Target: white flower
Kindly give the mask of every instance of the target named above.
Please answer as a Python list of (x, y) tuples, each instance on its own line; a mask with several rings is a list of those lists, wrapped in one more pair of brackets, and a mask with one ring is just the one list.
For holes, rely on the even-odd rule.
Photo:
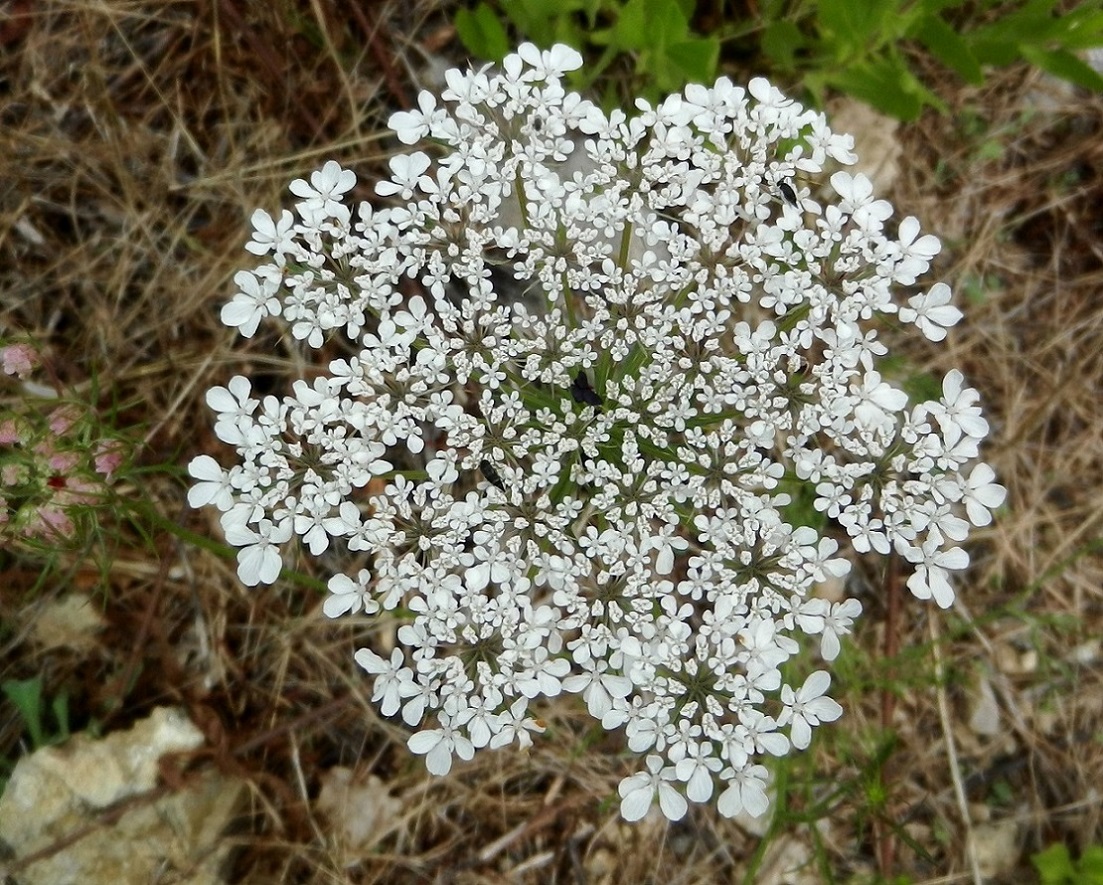
[(447, 715), (442, 713), (439, 717), (442, 727), (438, 729), (430, 729), (415, 733), (408, 740), (407, 745), (412, 752), (426, 757), (426, 766), (430, 773), (440, 776), (446, 775), (451, 770), (453, 754), (466, 762), (474, 757), (475, 748), (469, 739), (453, 727)]
[(842, 199), (840, 207), (843, 212), (852, 215), (855, 221), (863, 226), (874, 225), (876, 230), (880, 228), (880, 223), (892, 215), (892, 207), (887, 201), (874, 199), (872, 182), (863, 174), (852, 175), (844, 171), (838, 171), (831, 176), (831, 184)]
[(413, 686), (412, 671), (404, 665), (404, 656), (401, 648), (393, 649), (389, 660), (382, 658), (370, 649), (361, 648), (354, 655), (356, 662), (369, 673), (375, 675), (373, 703), (378, 703), (383, 716), (393, 716), (400, 708), (402, 699), (414, 696), (418, 690)]
[(495, 726), (497, 730), (489, 744), (492, 749), (498, 749), (516, 741), (521, 749), (528, 749), (532, 744), (531, 733), (542, 733), (545, 729), (544, 724), (533, 717), (527, 716), (527, 702), (525, 698), (519, 698), (511, 704), (508, 710), (501, 714)]
[(842, 707), (835, 701), (824, 694), (830, 686), (830, 675), (824, 671), (815, 671), (807, 678), (799, 691), (795, 693), (789, 685), (783, 685), (781, 691), (781, 702), (785, 706), (778, 720), (779, 725), (790, 725), (790, 738), (794, 747), (804, 749), (809, 746), (811, 739), (811, 729), (821, 723), (834, 721), (842, 715)]
[(239, 332), (246, 338), (253, 337), (263, 318), (278, 316), (283, 312), (281, 302), (276, 296), (280, 284), (276, 277), (267, 275), (261, 280), (255, 274), (245, 271), (240, 271), (234, 275), (234, 282), (240, 289), (221, 310), (221, 320), (225, 325), (238, 328)]
[(948, 608), (954, 600), (954, 593), (948, 578), (948, 571), (965, 569), (969, 562), (968, 554), (960, 548), (954, 547), (947, 550), (942, 550), (943, 538), (936, 528), (932, 528), (927, 538), (919, 548), (910, 545), (904, 548), (903, 552), (908, 561), (918, 564), (915, 571), (907, 580), (907, 586), (918, 599), (933, 598), (940, 608)]
[(581, 693), (591, 715), (598, 720), (611, 709), (613, 699), (626, 698), (632, 689), (632, 682), (624, 676), (606, 672), (608, 665), (605, 661), (591, 661), (583, 665), (584, 673), (569, 677), (561, 682), (565, 691)]
[(234, 497), (229, 475), (214, 459), (207, 455), (198, 455), (188, 465), (188, 473), (198, 481), (188, 490), (188, 502), (191, 507), (197, 508), (211, 504), (215, 505), (220, 511), (226, 512), (234, 505)]
[(274, 221), (267, 211), (258, 208), (253, 213), (250, 220), (254, 230), (251, 241), (244, 246), (248, 251), (256, 255), (265, 255), (271, 252), (281, 255), (291, 250), (293, 242), (292, 230), (295, 216), (289, 211), (284, 209), (278, 222)]
[(978, 391), (963, 386), (964, 376), (958, 369), (952, 369), (943, 380), (943, 397), (939, 403), (928, 405), (930, 412), (934, 415), (945, 435), (947, 445), (952, 446), (956, 444), (963, 433), (972, 438), (981, 439), (987, 436), (989, 429), (988, 423), (981, 415)]
[(820, 647), (821, 655), (825, 661), (834, 661), (842, 649), (839, 637), (849, 634), (853, 623), (861, 613), (862, 609), (861, 603), (855, 599), (848, 599), (840, 603), (831, 603), (829, 612), (824, 616), (824, 623)]
[(907, 285), (913, 284), (917, 276), (927, 270), (931, 259), (941, 251), (941, 242), (930, 234), (919, 237), (920, 225), (916, 218), (909, 216), (901, 221), (897, 235), (901, 249), (901, 258), (894, 271), (894, 281)]
[(226, 531), (226, 539), (228, 543), (242, 548), (237, 555), (238, 566), (237, 573), (240, 580), (246, 585), (252, 587), (260, 583), (271, 584), (276, 580), (283, 565), (278, 545), (289, 540), (292, 534), (291, 521), (285, 520), (277, 524), (267, 519), (261, 519), (255, 531), (246, 525), (230, 525)]
[(702, 742), (692, 746), (689, 754), (680, 759), (675, 766), (675, 772), (678, 779), (686, 784), (686, 795), (692, 802), (703, 803), (711, 798), (714, 786), (713, 775), (723, 767), (723, 761), (713, 756), (711, 742)]
[(617, 790), (621, 798), (621, 814), (627, 822), (640, 820), (649, 810), (657, 793), (661, 812), (668, 820), (675, 821), (680, 820), (685, 814), (688, 806), (685, 799), (671, 783), (677, 779), (675, 768), (671, 767), (664, 767), (662, 757), (650, 754), (645, 761), (647, 771), (634, 774), (621, 781)]
[(302, 200), (300, 207), (307, 211), (319, 211), (326, 214), (332, 214), (341, 208), (341, 196), (355, 186), (357, 176), (350, 170), (345, 170), (335, 161), (330, 160), (325, 163), (321, 170), (312, 172), (309, 183), (302, 179), (295, 179), (290, 186), (291, 192)]
[(430, 92), (422, 91), (418, 97), (419, 110), (407, 112), (397, 112), (389, 118), (388, 125), (404, 144), (411, 145), (428, 135), (432, 128), (434, 121), (443, 121), (446, 117), (443, 111), (438, 111), (436, 107), (436, 99)]
[(542, 80), (559, 77), (563, 74), (581, 68), (584, 59), (575, 49), (559, 43), (548, 50), (541, 50), (531, 43), (523, 43), (518, 47), (517, 54), (524, 63), (530, 67), (530, 78)]
[(724, 817), (732, 818), (744, 810), (753, 817), (759, 817), (767, 810), (769, 803), (765, 788), (768, 780), (768, 771), (763, 765), (750, 765), (732, 773), (725, 779), (730, 781), (730, 785), (718, 799), (717, 808)]
[(861, 605), (858, 600), (848, 599), (840, 603), (829, 603), (826, 599), (815, 598), (805, 601), (796, 611), (796, 618), (802, 629), (809, 635), (821, 634), (820, 649), (821, 657), (826, 661), (833, 661), (841, 651), (840, 636), (848, 634), (854, 621), (861, 614)]
[(328, 585), (331, 594), (325, 601), (323, 605), (324, 614), (330, 618), (336, 618), (346, 614), (354, 614), (362, 610), (367, 614), (373, 614), (379, 610), (379, 604), (369, 596), (368, 587), (371, 576), (367, 569), (361, 569), (355, 581), (344, 574), (337, 574), (330, 578)]
[(914, 322), (930, 341), (943, 341), (946, 336), (946, 329), (956, 324), (964, 316), (959, 309), (950, 304), (952, 293), (948, 286), (941, 282), (935, 284), (928, 292), (911, 297), (908, 301), (909, 307), (900, 307), (898, 314), (902, 322)]
[(408, 200), (412, 198), (418, 186), (419, 180), (429, 167), (431, 162), (428, 156), (420, 151), (407, 155), (398, 155), (392, 158), (389, 163), (392, 173), (391, 181), (380, 180), (376, 185), (376, 193), (382, 196), (398, 195), (402, 200)]
[(995, 474), (991, 467), (984, 463), (977, 463), (967, 479), (963, 497), (969, 519), (974, 526), (981, 527), (991, 524), (991, 511), (1003, 504), (1007, 494), (1006, 488), (995, 482)]
[[(688, 801), (715, 804), (723, 814), (766, 812), (764, 758), (806, 749), (814, 727), (839, 717), (825, 670), (812, 674), (799, 690), (782, 683), (786, 662), (817, 646), (824, 662), (835, 661), (862, 608), (855, 599), (832, 604), (813, 596), (816, 584), (846, 575), (852, 558), (898, 551), (915, 566), (908, 587), (944, 607), (954, 600), (949, 573), (968, 565), (963, 546), (972, 527), (987, 525), (1007, 494), (977, 457), (990, 428), (960, 371), (948, 372), (939, 400), (909, 406), (903, 380), (888, 382), (881, 331), (894, 314), (936, 341), (961, 317), (942, 283), (908, 299), (899, 291), (927, 270), (940, 245), (909, 216), (887, 234), (892, 208), (862, 175), (836, 172), (828, 189), (810, 188), (829, 160), (854, 163), (851, 139), (759, 77), (743, 88), (726, 79), (610, 114), (565, 87), (562, 75), (583, 63), (575, 50), (524, 44), (497, 68), (446, 72), (443, 92), (390, 119), (401, 144), (434, 143), (391, 157), (383, 209), (349, 199), (356, 177), (333, 162), (291, 186), (297, 213), (256, 211), (248, 250), (266, 263), (240, 274), (222, 320), (251, 337), (267, 319), (274, 337), (291, 342), (305, 377), (283, 382), (269, 362), (255, 384), (242, 374), (208, 393), (217, 438), (236, 452), (228, 469), (205, 454), (191, 460), (190, 504), (217, 507), (228, 542), (239, 547), (239, 576), (250, 585), (277, 580), (288, 540), (330, 573), (325, 615), (388, 613), (397, 647), (385, 658), (368, 648), (355, 652), (382, 713), (417, 731), (408, 744), (436, 775), (482, 748), (529, 747), (543, 728), (538, 705), (566, 690), (646, 764), (619, 785), (622, 815), (639, 820), (655, 802), (671, 820), (684, 816)], [(792, 525), (810, 502), (824, 526)]]
[(864, 426), (873, 428), (881, 424), (895, 413), (901, 411), (907, 403), (907, 395), (882, 380), (879, 372), (872, 371), (865, 374), (861, 388), (856, 391), (861, 400), (854, 410), (856, 420)]

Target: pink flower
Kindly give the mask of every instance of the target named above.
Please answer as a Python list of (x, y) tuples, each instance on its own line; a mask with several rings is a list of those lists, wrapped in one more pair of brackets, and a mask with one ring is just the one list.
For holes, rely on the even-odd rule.
[(94, 465), (96, 472), (109, 479), (114, 472), (123, 462), (124, 455), (122, 445), (113, 441), (100, 441), (97, 445), (96, 453), (94, 457)]
[(33, 369), (39, 362), (37, 350), (27, 344), (15, 344), (0, 348), (0, 360), (5, 374), (14, 375), (21, 379), (27, 378)]
[(0, 421), (0, 444), (9, 445), (19, 443), (23, 441), (19, 428), (15, 419), (10, 418)]
[(34, 518), (26, 525), (24, 532), (27, 537), (56, 538), (63, 538), (70, 537), (74, 531), (74, 525), (68, 514), (60, 507), (56, 505), (47, 505), (36, 510)]
[(54, 451), (50, 452), (40, 452), (47, 455), (47, 465), (49, 469), (55, 473), (64, 474), (70, 473), (80, 462), (80, 455), (74, 452), (61, 452)]
[(80, 418), (80, 411), (76, 406), (68, 405), (57, 408), (53, 411), (49, 418), (49, 427), (58, 436), (64, 435)]

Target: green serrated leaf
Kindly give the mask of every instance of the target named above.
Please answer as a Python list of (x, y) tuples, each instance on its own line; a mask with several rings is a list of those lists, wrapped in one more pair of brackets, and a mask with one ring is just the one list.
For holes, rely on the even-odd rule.
[(692, 18), (696, 10), (697, 0), (676, 0), (682, 14), (682, 16), (688, 23)]
[(1011, 54), (1008, 61), (1001, 61), (996, 63), (1007, 64), (1018, 56), (1014, 48), (1022, 44), (1041, 44), (1051, 39), (1061, 28), (1058, 19), (1052, 15), (1054, 0), (1030, 0), (1023, 6), (983, 27), (976, 29), (969, 34), (969, 43), (980, 60), (974, 43), (991, 44), (991, 50), (1003, 45)]
[(936, 16), (947, 9), (955, 9), (965, 5), (965, 0), (921, 0), (918, 6), (921, 17)]
[(925, 104), (944, 109), (944, 103), (917, 80), (901, 59), (891, 56), (879, 58), (852, 65), (843, 71), (828, 73), (825, 78), (828, 83), (868, 103), (879, 110), (906, 122), (916, 120)]
[(1056, 885), (1070, 881), (1075, 872), (1067, 847), (1062, 843), (1055, 843), (1043, 851), (1032, 856), (1031, 861), (1037, 870), (1043, 885)]
[(677, 0), (646, 0), (647, 15), (645, 19), (648, 48), (664, 47), (683, 40), (689, 37), (689, 21)]
[(644, 50), (648, 47), (647, 16), (643, 0), (629, 0), (621, 10), (614, 25), (609, 31), (609, 40), (608, 45), (618, 51), (629, 50)]
[(934, 56), (956, 72), (967, 82), (974, 85), (980, 85), (985, 80), (980, 65), (964, 40), (937, 15), (932, 15), (919, 20), (912, 33)]
[(1023, 45), (1021, 49), (1022, 55), (1033, 64), (1051, 74), (1092, 91), (1103, 91), (1103, 76), (1074, 54), (1062, 49), (1048, 50), (1035, 46)]
[(859, 57), (875, 44), (884, 8), (892, 9), (895, 4), (873, 0), (819, 0), (819, 21), (825, 44), (834, 48), (832, 53), (837, 60)]
[(1103, 885), (1103, 846), (1093, 845), (1084, 849), (1079, 862), (1080, 875), (1092, 885)]
[(538, 44), (544, 46), (550, 46), (558, 43), (562, 43), (582, 51), (586, 43), (586, 32), (582, 30), (572, 17), (563, 17), (556, 20), (553, 24), (552, 36), (544, 43)]
[(720, 47), (719, 40), (715, 38), (695, 38), (670, 45), (667, 50), (667, 56), (684, 75), (687, 82), (692, 82), (710, 84), (715, 81)]
[(793, 70), (796, 66), (795, 56), (797, 52), (806, 47), (807, 40), (796, 25), (788, 20), (780, 19), (769, 23), (762, 35), (761, 44), (762, 50), (776, 65), (784, 70)]
[(454, 21), (457, 34), (465, 47), (472, 55), (482, 59), (500, 62), (511, 49), (510, 41), (505, 29), (495, 13), (486, 3), (480, 3), (474, 10), (460, 9), (456, 14)]

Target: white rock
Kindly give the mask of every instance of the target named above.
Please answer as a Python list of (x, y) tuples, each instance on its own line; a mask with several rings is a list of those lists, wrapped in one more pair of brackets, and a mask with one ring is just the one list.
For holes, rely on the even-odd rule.
[[(42, 749), (20, 760), (0, 801), (0, 839), (15, 857), (8, 867), (17, 867), (19, 885), (55, 885), (72, 881), (87, 885), (125, 885), (167, 880), (194, 885), (222, 882), (219, 873), (230, 848), (216, 843), (235, 810), (246, 786), (240, 780), (225, 779), (213, 772), (189, 781), (187, 789), (146, 802), (139, 802), (110, 825), (97, 826), (102, 811), (116, 802), (151, 791), (157, 784), (158, 761), (165, 753), (190, 751), (203, 745), (203, 736), (179, 709), (159, 708), (128, 731), (117, 732), (97, 740), (80, 733), (61, 746)], [(44, 857), (23, 867), (18, 859), (46, 849)], [(75, 833), (83, 836), (66, 844)]]

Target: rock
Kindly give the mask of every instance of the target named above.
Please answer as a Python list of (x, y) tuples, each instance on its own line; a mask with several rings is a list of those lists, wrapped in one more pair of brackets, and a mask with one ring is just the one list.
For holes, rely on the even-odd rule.
[(357, 779), (351, 769), (338, 766), (328, 770), (321, 776), (321, 790), (315, 807), (336, 829), (346, 865), (352, 865), (368, 855), (374, 845), (401, 823), (402, 801), (390, 795), (384, 782), (373, 774), (362, 780)]
[(30, 637), (37, 643), (47, 649), (63, 647), (75, 652), (86, 652), (95, 648), (98, 643), (97, 634), (105, 625), (105, 620), (92, 599), (85, 593), (75, 592), (46, 604), (36, 615), (30, 626)]
[(881, 114), (870, 106), (856, 99), (844, 97), (832, 104), (828, 110), (828, 119), (833, 131), (853, 134), (855, 141), (855, 151), (859, 159), (857, 166), (850, 168), (851, 172), (862, 172), (873, 182), (875, 196), (883, 197), (890, 191), (899, 173), (900, 166), (899, 162), (903, 149), (897, 135), (899, 121)]
[(987, 737), (993, 737), (1000, 734), (1004, 728), (1002, 724), (999, 706), (990, 681), (986, 675), (978, 672), (975, 677), (969, 696), (970, 711), (969, 718), (969, 726), (973, 733)]
[(982, 876), (987, 880), (1005, 875), (1015, 869), (1020, 860), (1023, 842), (1018, 824), (1012, 818), (999, 821), (984, 823), (974, 828), (970, 839), (973, 852)]
[[(152, 790), (157, 784), (158, 761), (165, 753), (190, 751), (202, 745), (204, 737), (179, 709), (159, 708), (128, 731), (117, 732), (97, 740), (80, 733), (61, 746), (44, 748), (19, 760), (0, 803), (0, 856), (13, 857), (8, 866), (17, 885), (126, 885), (156, 881), (211, 885), (223, 881), (219, 874), (230, 849), (217, 840), (237, 809), (245, 783), (210, 772), (189, 783), (186, 789), (148, 802), (137, 801), (111, 825), (96, 826), (102, 811), (116, 803)], [(22, 867), (18, 860), (57, 844), (60, 848)]]

